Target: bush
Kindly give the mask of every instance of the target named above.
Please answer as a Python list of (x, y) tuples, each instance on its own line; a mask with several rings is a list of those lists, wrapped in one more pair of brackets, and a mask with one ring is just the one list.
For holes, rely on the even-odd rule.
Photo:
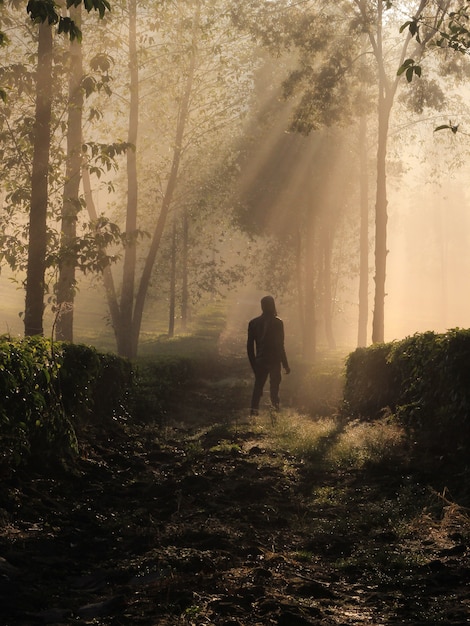
[(443, 334), (428, 333), (416, 334), (401, 341), (357, 350), (348, 357), (346, 368), (346, 379), (344, 400), (345, 408), (351, 415), (373, 418), (388, 408), (405, 428), (409, 436), (420, 445), (442, 452), (467, 451), (470, 432), (470, 330), (455, 329)]
[(367, 348), (358, 348), (346, 358), (346, 371), (344, 391), (344, 402), (345, 410), (353, 416), (368, 419), (374, 419), (383, 415), (384, 409), (395, 406), (400, 388), (400, 377), (389, 360), (392, 344), (378, 344)]
[(194, 375), (192, 361), (181, 357), (172, 357), (168, 356), (157, 359), (146, 359), (139, 362), (137, 367), (133, 397), (133, 414), (139, 421), (156, 422), (163, 420), (174, 399), (178, 397), (185, 385), (192, 379)]
[(76, 452), (77, 444), (74, 429), (64, 410), (56, 383), (60, 364), (52, 355), (50, 344), (47, 340), (39, 337), (28, 338), (21, 341), (15, 341), (4, 337), (0, 342), (0, 435), (2, 443), (3, 463), (18, 465), (31, 455), (42, 453), (46, 456), (59, 451)]
[(79, 420), (93, 412), (94, 416), (115, 410), (130, 385), (131, 373), (130, 363), (113, 355), (100, 355), (92, 348), (80, 345), (55, 343), (41, 337), (31, 337), (16, 341), (4, 336), (0, 341), (0, 436), (3, 464), (18, 465), (37, 457), (44, 464), (52, 460), (63, 459), (77, 453), (78, 447), (75, 428)]
[(113, 415), (119, 409), (126, 404), (129, 392), (132, 386), (133, 374), (131, 363), (127, 360), (111, 353), (99, 353), (95, 348), (79, 344), (65, 344), (59, 344), (55, 350), (60, 352), (61, 367), (59, 373), (59, 384), (61, 394), (67, 414), (79, 419), (83, 419), (92, 414), (94, 419)]

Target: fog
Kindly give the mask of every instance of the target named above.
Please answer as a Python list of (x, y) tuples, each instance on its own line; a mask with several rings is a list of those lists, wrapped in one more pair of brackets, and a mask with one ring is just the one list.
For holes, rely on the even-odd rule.
[[(244, 16), (241, 7), (219, 0), (221, 11), (216, 20), (204, 2), (150, 8), (136, 5), (140, 65), (133, 81), (139, 84), (139, 116), (132, 121), (138, 137), (135, 150), (119, 153), (111, 165), (87, 154), (87, 166), (92, 174), (91, 196), (97, 213), (116, 223), (122, 234), (129, 222), (129, 197), (136, 197), (134, 227), (124, 246), (114, 240), (105, 251), (118, 259), (110, 266), (116, 294), (114, 320), (100, 272), (77, 273), (78, 289), (74, 304), (74, 339), (114, 347), (113, 325), (123, 327), (124, 303), (121, 299), (131, 239), (137, 243), (130, 291), (133, 308), (143, 292), (143, 321), (131, 329), (144, 342), (169, 332), (168, 316), (174, 321), (176, 334), (191, 331), (191, 322), (216, 303), (226, 311), (227, 323), (221, 343), (241, 351), (248, 321), (259, 312), (259, 299), (268, 293), (274, 295), (294, 353), (302, 354), (307, 344), (319, 349), (352, 349), (358, 344), (361, 202), (368, 205), (368, 253), (367, 344), (372, 344), (376, 266), (374, 254), (378, 172), (377, 149), (380, 132), (376, 103), (379, 78), (386, 70), (393, 82), (398, 75), (394, 51), (405, 45), (399, 31), (401, 12), (383, 20), (387, 37), (381, 74), (366, 54), (368, 79), (357, 73), (334, 82), (326, 71), (333, 52), (347, 46), (339, 32), (331, 31), (339, 40), (318, 44), (320, 53), (313, 55), (306, 32), (274, 51), (256, 29), (270, 33), (273, 3), (256, 3)], [(461, 55), (462, 73), (452, 81), (435, 60), (424, 67), (424, 77), (397, 83), (397, 97), (390, 114), (386, 160), (386, 259), (383, 340), (390, 341), (428, 330), (438, 332), (470, 326), (470, 299), (467, 286), (470, 273), (470, 226), (468, 188), (468, 60)], [(11, 168), (4, 168), (1, 190), (3, 247), (0, 287), (4, 296), (1, 318), (2, 333), (23, 334), (25, 252), (30, 178), (24, 162), (31, 154), (15, 156), (22, 120), (32, 113), (33, 89), (25, 96), (25, 86), (9, 91), (9, 105), (2, 113), (3, 140)], [(125, 140), (129, 130), (128, 113), (130, 97), (138, 93), (129, 89), (127, 47), (113, 47), (113, 65), (102, 73), (112, 88), (88, 93), (83, 106), (83, 142), (114, 145)], [(58, 75), (51, 153), (49, 196), (49, 247), (60, 240), (61, 193), (65, 184), (65, 124), (67, 68), (57, 64)], [(96, 49), (106, 50), (111, 29), (87, 18), (83, 47), (84, 63), (87, 67)], [(56, 293), (58, 266), (51, 264), (47, 271), (44, 333), (52, 336), (57, 314)], [(23, 57), (21, 47), (5, 48), (2, 62), (5, 76)], [(77, 202), (83, 206), (79, 222), (80, 237), (89, 221), (85, 210), (89, 202), (82, 184)], [(284, 11), (302, 24), (310, 2), (296, 8), (287, 2)], [(124, 11), (113, 25), (125, 41), (128, 15)], [(34, 32), (18, 36), (19, 43), (34, 43)], [(359, 144), (359, 120), (367, 118), (366, 131)], [(131, 181), (129, 159), (134, 153), (136, 175)], [(361, 31), (353, 44), (364, 50)], [(146, 267), (148, 284), (138, 293)], [(55, 41), (65, 58), (66, 44)], [(21, 243), (13, 256), (12, 238)], [(366, 162), (361, 164), (362, 147), (366, 148)], [(436, 127), (449, 123), (449, 128), (436, 132)], [(367, 178), (366, 198), (360, 188)], [(153, 247), (156, 258), (147, 262)]]

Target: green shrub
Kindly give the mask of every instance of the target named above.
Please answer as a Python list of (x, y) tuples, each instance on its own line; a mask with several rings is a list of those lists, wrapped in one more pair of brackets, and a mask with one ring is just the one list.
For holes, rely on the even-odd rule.
[(399, 374), (395, 370), (389, 359), (390, 354), (393, 344), (379, 344), (366, 348), (358, 348), (346, 358), (346, 370), (344, 390), (344, 402), (345, 410), (353, 416), (369, 419), (374, 419), (381, 416), (387, 407), (394, 407), (399, 393), (400, 385)]
[(3, 462), (16, 465), (32, 455), (42, 454), (46, 457), (51, 454), (76, 451), (77, 445), (74, 429), (64, 410), (56, 382), (60, 365), (51, 352), (50, 342), (40, 337), (34, 337), (16, 341), (4, 337), (0, 342), (0, 436), (2, 444)]
[(118, 408), (129, 387), (131, 379), (131, 368), (128, 362), (113, 355), (98, 354), (95, 349), (86, 346), (62, 343), (54, 343), (41, 337), (31, 337), (16, 341), (4, 336), (0, 341), (0, 436), (2, 463), (9, 465), (18, 465), (34, 458), (41, 460), (42, 464), (74, 455), (78, 449), (75, 429), (78, 422), (92, 413), (94, 418), (110, 414)]
[(158, 359), (143, 359), (139, 361), (136, 371), (132, 411), (134, 416), (140, 421), (155, 422), (162, 421), (173, 401), (179, 397), (185, 386), (194, 376), (192, 361), (187, 358), (166, 356)]
[(55, 345), (54, 350), (61, 364), (58, 382), (60, 392), (66, 413), (75, 419), (83, 418), (93, 410), (93, 390), (95, 382), (99, 376), (100, 366), (100, 359), (96, 349), (80, 344), (59, 343)]
[(468, 449), (468, 437), (470, 433), (470, 330), (452, 330), (444, 334), (427, 333), (407, 338), (394, 348), (392, 358), (402, 373), (403, 382), (396, 413), (408, 432), (420, 442), (429, 446), (457, 451), (463, 447)]
[(411, 336), (401, 341), (357, 350), (350, 355), (347, 360), (344, 405), (350, 416), (374, 418), (386, 409), (393, 413), (405, 428), (409, 436), (418, 444), (443, 453), (467, 451), (470, 432), (470, 330), (455, 329), (443, 334), (428, 332)]
[(79, 344), (69, 344), (63, 343), (54, 349), (60, 353), (61, 366), (59, 373), (59, 384), (61, 394), (67, 414), (82, 419), (92, 414), (94, 419), (113, 415), (118, 410), (125, 405), (129, 391), (132, 385), (133, 373), (130, 361), (111, 353), (99, 353), (95, 348)]

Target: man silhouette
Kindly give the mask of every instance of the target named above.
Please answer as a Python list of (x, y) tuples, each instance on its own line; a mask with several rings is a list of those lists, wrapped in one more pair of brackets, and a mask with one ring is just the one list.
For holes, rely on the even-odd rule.
[(264, 386), (269, 375), (270, 383), (270, 397), (273, 408), (279, 410), (279, 388), (281, 380), (281, 365), (284, 369), (286, 374), (290, 373), (288, 362), (284, 345), (284, 326), (282, 320), (278, 317), (273, 296), (266, 296), (261, 299), (262, 314), (249, 322), (248, 328), (247, 351), (248, 357), (255, 376), (255, 381), (252, 395), (251, 408), (251, 415), (257, 415)]

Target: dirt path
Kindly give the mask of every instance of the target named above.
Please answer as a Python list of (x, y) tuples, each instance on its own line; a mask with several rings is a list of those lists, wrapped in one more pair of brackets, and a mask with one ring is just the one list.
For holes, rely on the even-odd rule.
[[(245, 423), (230, 431), (223, 425), (199, 425), (197, 429), (167, 429), (163, 438), (153, 427), (114, 422), (104, 430), (88, 430), (82, 443), (83, 453), (74, 475), (65, 472), (53, 477), (15, 475), (5, 478), (0, 488), (0, 623), (4, 626), (31, 626), (35, 624), (183, 625), (332, 625), (464, 624), (470, 621), (470, 578), (468, 541), (455, 523), (444, 528), (423, 512), (414, 528), (409, 520), (410, 500), (425, 489), (397, 469), (383, 468), (368, 472), (323, 472), (271, 445), (266, 431)], [(400, 519), (407, 529), (400, 534)]]

